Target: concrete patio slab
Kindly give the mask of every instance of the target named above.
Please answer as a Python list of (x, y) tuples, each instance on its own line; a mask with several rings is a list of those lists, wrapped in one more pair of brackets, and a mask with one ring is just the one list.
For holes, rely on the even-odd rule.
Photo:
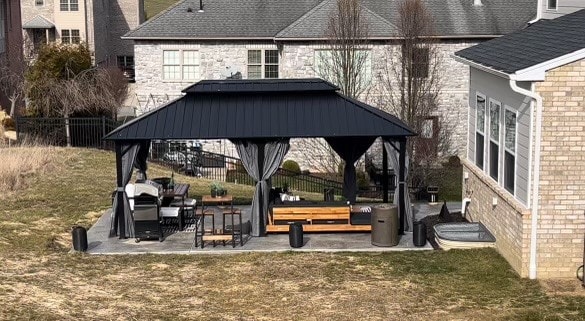
[[(157, 240), (136, 242), (132, 239), (119, 239), (115, 237), (109, 237), (111, 210), (107, 210), (97, 222), (88, 230), (88, 253), (110, 255), (123, 254), (231, 254), (253, 252), (283, 252), (288, 251), (311, 252), (384, 252), (393, 251), (432, 250), (432, 246), (428, 243), (423, 247), (415, 247), (412, 240), (412, 232), (401, 236), (398, 246), (391, 247), (380, 247), (372, 245), (370, 233), (305, 233), (305, 243), (303, 247), (294, 249), (289, 246), (288, 234), (270, 234), (265, 237), (244, 237), (244, 246), (237, 244), (235, 248), (230, 244), (222, 245), (222, 242), (217, 242), (215, 248), (209, 241), (203, 249), (194, 246), (195, 226), (193, 219), (187, 226), (184, 231), (177, 231), (173, 228), (165, 230), (165, 237), (162, 243)], [(415, 219), (419, 220), (428, 215), (435, 215), (439, 213), (442, 204), (431, 205), (424, 203), (418, 203), (414, 205)], [(242, 210), (244, 222), (249, 219), (250, 206), (237, 206)], [(460, 203), (447, 203), (450, 211), (460, 211)], [(221, 215), (216, 215), (216, 226), (221, 226)]]

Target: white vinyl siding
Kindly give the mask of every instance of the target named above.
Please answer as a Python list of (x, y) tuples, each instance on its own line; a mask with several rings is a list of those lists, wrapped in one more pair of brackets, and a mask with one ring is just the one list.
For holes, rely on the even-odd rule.
[[(491, 134), (489, 120), (489, 102), (493, 101), (500, 104), (499, 133), (498, 178), (497, 184), (510, 193), (521, 203), (527, 206), (529, 201), (530, 158), (532, 105), (530, 99), (511, 90), (507, 80), (471, 67), (470, 73), (469, 118), (468, 153), (468, 158), (471, 162), (475, 162), (477, 144), (476, 139), (477, 127), (477, 97), (485, 97), (487, 104), (485, 131), (486, 135)], [(511, 150), (509, 141), (506, 147), (505, 137), (512, 138), (511, 133), (506, 133), (506, 126), (511, 131), (511, 124), (506, 125), (505, 119), (505, 111), (516, 111), (515, 134), (515, 144), (513, 152), (514, 160), (514, 182), (512, 183), (505, 176), (507, 172), (506, 159), (506, 152), (508, 156), (508, 163), (510, 163)], [(485, 146), (485, 151), (484, 170), (486, 177), (490, 177), (489, 148)], [(517, 83), (522, 88), (530, 90), (530, 83), (521, 82)], [(485, 145), (490, 145), (491, 140), (490, 136), (485, 136)], [(506, 188), (506, 183), (512, 184), (514, 188)]]
[(201, 79), (199, 70), (200, 64), (200, 60), (199, 51), (193, 50), (163, 50), (163, 79), (173, 81), (192, 81)]

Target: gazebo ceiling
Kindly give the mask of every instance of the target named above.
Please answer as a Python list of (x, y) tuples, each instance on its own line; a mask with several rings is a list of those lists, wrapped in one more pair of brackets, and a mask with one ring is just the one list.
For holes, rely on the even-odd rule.
[(407, 125), (396, 117), (366, 104), (344, 96), (337, 92), (337, 87), (321, 79), (276, 79), (272, 80), (204, 80), (184, 89), (186, 95), (147, 113), (130, 122), (119, 127), (107, 135), (104, 139), (113, 140), (190, 139), (232, 139), (316, 137), (403, 137), (416, 135)]

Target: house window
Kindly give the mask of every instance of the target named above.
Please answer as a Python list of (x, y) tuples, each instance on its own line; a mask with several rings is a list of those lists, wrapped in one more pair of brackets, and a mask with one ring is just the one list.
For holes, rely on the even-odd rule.
[(248, 50), (248, 79), (274, 78), (278, 78), (279, 74), (279, 54), (278, 50)]
[(80, 42), (80, 34), (79, 30), (74, 29), (68, 30), (70, 29), (64, 29), (62, 30), (61, 31), (61, 42), (64, 44), (79, 44)]
[(200, 78), (199, 68), (200, 62), (199, 51), (191, 50), (165, 50), (163, 53), (163, 79), (168, 80), (186, 81), (197, 80)]
[[(411, 63), (411, 70), (409, 74), (414, 78), (427, 78), (429, 73), (429, 48), (421, 47), (411, 47), (412, 50), (410, 59), (406, 59), (404, 62), (408, 64)], [(407, 57), (406, 47), (402, 45), (402, 57)]]
[(117, 56), (117, 64), (118, 68), (122, 71), (124, 76), (130, 81), (133, 81), (135, 73), (134, 72), (134, 57), (132, 56)]
[(475, 162), (478, 167), (483, 170), (484, 168), (484, 149), (485, 127), (486, 101), (485, 97), (478, 94), (476, 97), (476, 131), (475, 158)]
[(504, 118), (505, 133), (504, 140), (504, 188), (514, 195), (515, 179), (515, 171), (516, 141), (517, 115), (515, 111), (506, 108)]
[(60, 0), (60, 11), (78, 11), (79, 9), (79, 7), (78, 0)]
[[(333, 51), (331, 50), (315, 50), (315, 56), (314, 69), (317, 76), (338, 85), (344, 81), (341, 70), (343, 69), (344, 61), (341, 54), (334, 56)], [(364, 89), (371, 83), (372, 75), (371, 52), (368, 50), (356, 50), (355, 55), (354, 64), (347, 63), (351, 68), (355, 69), (355, 82), (361, 84), (358, 86)]]
[(557, 10), (557, 0), (547, 0), (547, 9), (550, 10)]
[(44, 4), (44, 0), (35, 0), (35, 6), (43, 6)]
[(490, 101), (490, 133), (489, 154), (490, 160), (489, 173), (492, 178), (497, 181), (499, 177), (498, 173), (499, 169), (499, 155), (500, 121), (500, 104), (494, 101)]

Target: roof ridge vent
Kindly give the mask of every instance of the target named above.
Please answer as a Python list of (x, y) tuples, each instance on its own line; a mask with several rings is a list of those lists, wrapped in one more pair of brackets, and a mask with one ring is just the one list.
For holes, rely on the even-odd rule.
[(483, 5), (481, 0), (474, 0), (473, 5), (476, 6), (481, 6)]

